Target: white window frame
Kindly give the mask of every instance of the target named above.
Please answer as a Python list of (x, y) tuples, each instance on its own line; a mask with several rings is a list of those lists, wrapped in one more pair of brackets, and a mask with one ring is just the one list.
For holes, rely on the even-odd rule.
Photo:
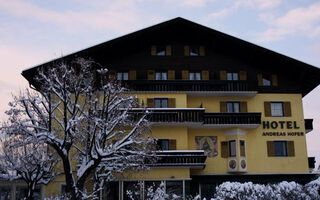
[[(271, 116), (274, 117), (284, 117), (284, 107), (283, 102), (270, 102), (270, 106)], [(275, 108), (276, 105), (281, 105), (281, 114), (279, 113), (276, 112), (280, 112), (280, 109), (279, 108)]]

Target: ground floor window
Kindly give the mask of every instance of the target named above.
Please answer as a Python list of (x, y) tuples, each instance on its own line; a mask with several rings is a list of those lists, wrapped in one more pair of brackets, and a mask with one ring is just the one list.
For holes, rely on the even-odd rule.
[(108, 200), (119, 199), (119, 182), (106, 182), (102, 193), (102, 200)]
[(11, 191), (10, 188), (0, 188), (0, 199), (3, 200), (10, 200), (11, 198), (10, 193), (11, 195)]
[(200, 184), (200, 186), (201, 198), (204, 199), (204, 198), (209, 199), (213, 197), (214, 197), (216, 190), (216, 188), (217, 184), (213, 183), (214, 184), (210, 184), (202, 183), (204, 184)]
[[(24, 200), (28, 193), (28, 189), (25, 187), (17, 187), (16, 190), (16, 199), (19, 200)], [(40, 200), (40, 189), (36, 189), (33, 194), (33, 199), (36, 200)]]
[[(166, 181), (166, 192), (169, 196), (170, 199), (183, 199), (183, 182), (181, 181)], [(174, 197), (174, 195), (179, 196), (178, 198), (176, 197)]]
[(125, 181), (127, 182), (123, 182), (123, 194), (124, 200), (140, 200), (142, 196), (141, 186), (142, 182), (134, 181)]
[(152, 199), (153, 197), (152, 193), (153, 195), (156, 191), (158, 187), (159, 189), (161, 182), (162, 181), (145, 181), (144, 184), (144, 195), (145, 199)]
[(101, 194), (102, 196), (102, 200), (120, 199), (121, 200), (144, 200), (152, 198), (153, 195), (163, 182), (162, 186), (165, 191), (165, 193), (169, 195), (169, 199), (173, 199), (180, 200), (184, 199), (185, 191), (185, 187), (184, 180), (149, 180), (147, 181), (131, 181), (109, 182), (105, 183), (104, 188)]

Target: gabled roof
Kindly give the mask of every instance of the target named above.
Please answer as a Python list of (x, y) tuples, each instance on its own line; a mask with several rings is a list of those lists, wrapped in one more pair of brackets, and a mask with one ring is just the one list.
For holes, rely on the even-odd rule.
[(301, 85), (303, 96), (307, 94), (313, 89), (320, 84), (320, 69), (308, 64), (270, 50), (240, 39), (215, 30), (179, 17), (170, 20), (111, 40), (82, 50), (37, 66), (25, 70), (21, 73), (29, 82), (30, 84), (34, 84), (33, 77), (38, 67), (49, 66), (58, 61), (63, 60), (67, 61), (71, 60), (75, 57), (91, 58), (98, 62), (107, 62), (108, 59), (115, 59), (119, 58), (119, 52), (131, 52), (144, 45), (154, 44), (155, 37), (159, 41), (172, 40), (178, 38), (185, 41), (190, 40), (197, 42), (203, 43), (207, 46), (213, 48), (222, 53), (227, 53), (236, 57), (240, 57), (247, 60), (252, 64), (263, 70), (271, 69), (277, 72), (285, 73)]

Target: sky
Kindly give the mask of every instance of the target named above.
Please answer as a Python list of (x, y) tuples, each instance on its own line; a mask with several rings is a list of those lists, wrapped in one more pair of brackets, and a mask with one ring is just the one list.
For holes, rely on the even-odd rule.
[[(177, 17), (182, 17), (195, 22), (294, 58), (320, 68), (320, 2), (311, 0), (89, 0), (0, 0), (0, 120), (2, 121), (6, 118), (4, 113), (11, 98), (11, 94), (16, 94), (22, 89), (28, 86), (27, 81), (21, 77), (22, 70), (62, 56), (132, 32)], [(320, 162), (320, 87), (317, 87), (303, 99), (305, 118), (314, 118), (314, 130), (307, 134), (308, 156), (316, 156), (317, 166)]]

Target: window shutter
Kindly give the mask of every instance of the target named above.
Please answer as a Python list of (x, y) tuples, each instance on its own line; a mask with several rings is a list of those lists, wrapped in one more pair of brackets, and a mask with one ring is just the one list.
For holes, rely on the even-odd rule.
[(295, 156), (294, 141), (287, 141), (287, 152), (289, 157), (294, 157)]
[(228, 158), (229, 152), (228, 141), (222, 141), (221, 144), (221, 157), (224, 158)]
[(239, 76), (240, 80), (247, 80), (247, 72), (245, 71), (240, 71)]
[(278, 86), (278, 81), (277, 76), (278, 75), (274, 74), (271, 76), (272, 86)]
[(154, 108), (154, 99), (152, 98), (148, 98), (147, 101), (147, 107), (150, 108)]
[(199, 49), (200, 53), (200, 56), (205, 56), (205, 47), (204, 46), (200, 46), (200, 51)]
[(258, 86), (263, 86), (262, 76), (263, 75), (259, 73), (258, 75), (257, 73)]
[(291, 115), (291, 103), (289, 102), (285, 102), (283, 103), (284, 107), (284, 116), (286, 117), (290, 117)]
[(167, 45), (166, 48), (166, 54), (167, 56), (171, 56), (172, 54), (172, 50), (171, 45)]
[(151, 55), (156, 55), (156, 45), (152, 45), (151, 48)]
[(247, 112), (247, 102), (240, 102), (240, 112), (245, 113)]
[(109, 74), (109, 79), (111, 80), (115, 80), (116, 78), (116, 72), (114, 71), (110, 71)]
[(182, 70), (182, 80), (189, 80), (189, 71), (187, 70)]
[(174, 108), (176, 107), (175, 103), (176, 103), (175, 99), (176, 100), (175, 98), (168, 98), (168, 108)]
[(175, 80), (175, 71), (173, 70), (168, 70), (168, 80)]
[(155, 71), (153, 70), (148, 70), (147, 74), (148, 73), (147, 75), (148, 79), (149, 80), (155, 80)]
[(189, 56), (190, 54), (190, 47), (187, 45), (185, 45), (184, 48), (184, 54), (185, 56)]
[(220, 102), (220, 112), (227, 112), (227, 103), (225, 102)]
[(275, 156), (274, 149), (274, 142), (272, 141), (267, 141), (267, 149), (268, 157), (272, 157)]
[(209, 80), (209, 71), (205, 70), (203, 70), (202, 73), (202, 80)]
[(271, 117), (271, 106), (270, 102), (264, 102), (264, 105), (265, 117)]
[(176, 150), (177, 149), (176, 146), (176, 140), (174, 139), (169, 139), (169, 150)]
[(136, 80), (136, 71), (134, 70), (130, 70), (129, 73), (129, 80)]
[(227, 75), (226, 71), (222, 70), (221, 72), (220, 70), (220, 80), (227, 80)]

